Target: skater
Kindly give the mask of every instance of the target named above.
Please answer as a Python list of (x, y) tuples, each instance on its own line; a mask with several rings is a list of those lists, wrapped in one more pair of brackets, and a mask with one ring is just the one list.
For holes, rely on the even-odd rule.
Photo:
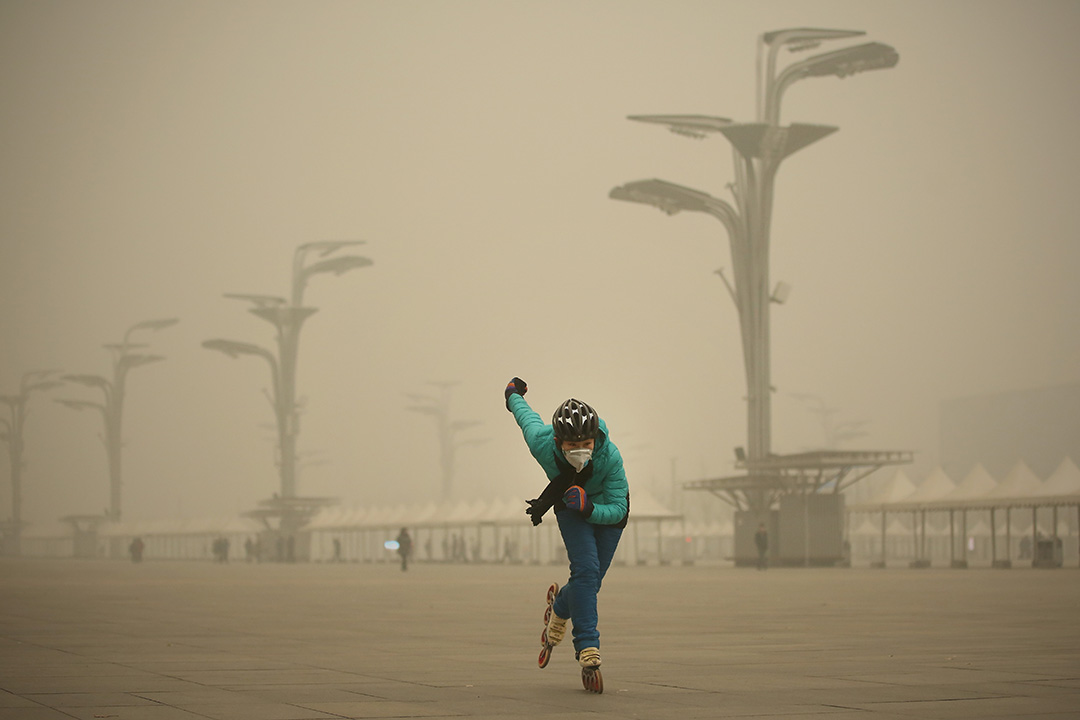
[(629, 493), (621, 455), (609, 437), (606, 424), (589, 405), (571, 397), (556, 409), (551, 425), (547, 425), (524, 399), (528, 384), (515, 376), (505, 388), (506, 408), (513, 413), (531, 453), (543, 469), (550, 482), (538, 498), (529, 501), (526, 511), (534, 526), (539, 524), (547, 510), (553, 507), (569, 560), (570, 578), (561, 590), (554, 583), (548, 592), (548, 609), (539, 666), (546, 666), (552, 648), (563, 639), (568, 619), (572, 622), (573, 643), (586, 689), (601, 693), (597, 596), (628, 519)]

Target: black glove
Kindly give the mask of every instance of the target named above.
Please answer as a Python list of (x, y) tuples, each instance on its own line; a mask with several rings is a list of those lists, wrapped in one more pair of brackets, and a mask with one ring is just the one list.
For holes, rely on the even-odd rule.
[(542, 522), (542, 517), (548, 508), (549, 507), (544, 507), (544, 503), (539, 499), (526, 500), (529, 507), (525, 510), (526, 514), (530, 516), (533, 526), (536, 526)]
[(516, 376), (507, 384), (504, 394), (507, 409), (509, 410), (509, 397), (515, 394), (523, 396), (527, 391), (527, 383)]

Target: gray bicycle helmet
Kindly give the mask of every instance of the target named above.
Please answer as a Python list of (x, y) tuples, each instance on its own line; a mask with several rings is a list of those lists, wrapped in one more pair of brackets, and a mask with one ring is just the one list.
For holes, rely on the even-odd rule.
[(584, 402), (572, 398), (565, 401), (554, 413), (552, 421), (555, 437), (562, 441), (578, 442), (596, 438), (599, 431), (599, 418), (594, 409)]

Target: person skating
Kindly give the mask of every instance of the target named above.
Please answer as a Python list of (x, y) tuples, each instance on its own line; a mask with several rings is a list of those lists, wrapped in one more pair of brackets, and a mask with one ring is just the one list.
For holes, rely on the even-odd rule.
[(512, 412), (533, 457), (543, 469), (549, 482), (539, 497), (528, 501), (526, 511), (534, 526), (539, 524), (547, 511), (553, 507), (569, 560), (570, 577), (563, 588), (554, 583), (548, 590), (540, 667), (546, 666), (552, 648), (563, 639), (568, 619), (572, 624), (573, 642), (586, 689), (601, 693), (597, 595), (615, 553), (629, 514), (629, 492), (621, 455), (609, 437), (606, 424), (588, 404), (574, 398), (568, 399), (557, 408), (548, 426), (523, 398), (528, 385), (516, 376), (508, 384), (504, 393), (507, 409)]

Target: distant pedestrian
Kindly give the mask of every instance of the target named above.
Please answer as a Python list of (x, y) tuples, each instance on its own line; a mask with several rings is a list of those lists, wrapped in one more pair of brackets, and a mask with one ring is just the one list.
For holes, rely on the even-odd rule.
[(767, 570), (768, 533), (764, 524), (760, 522), (758, 528), (754, 536), (754, 540), (758, 553), (757, 570)]
[(334, 537), (333, 542), (333, 562), (343, 562), (342, 553), (342, 548), (340, 539)]
[(145, 544), (141, 537), (135, 537), (129, 545), (129, 552), (133, 563), (140, 563), (142, 560)]
[(406, 572), (408, 560), (412, 552), (412, 548), (413, 542), (406, 528), (402, 527), (396, 539), (398, 546), (397, 551), (401, 558), (401, 570)]
[(230, 544), (228, 539), (224, 537), (219, 537), (214, 540), (212, 544), (212, 553), (216, 562), (224, 563), (228, 561), (229, 547)]

